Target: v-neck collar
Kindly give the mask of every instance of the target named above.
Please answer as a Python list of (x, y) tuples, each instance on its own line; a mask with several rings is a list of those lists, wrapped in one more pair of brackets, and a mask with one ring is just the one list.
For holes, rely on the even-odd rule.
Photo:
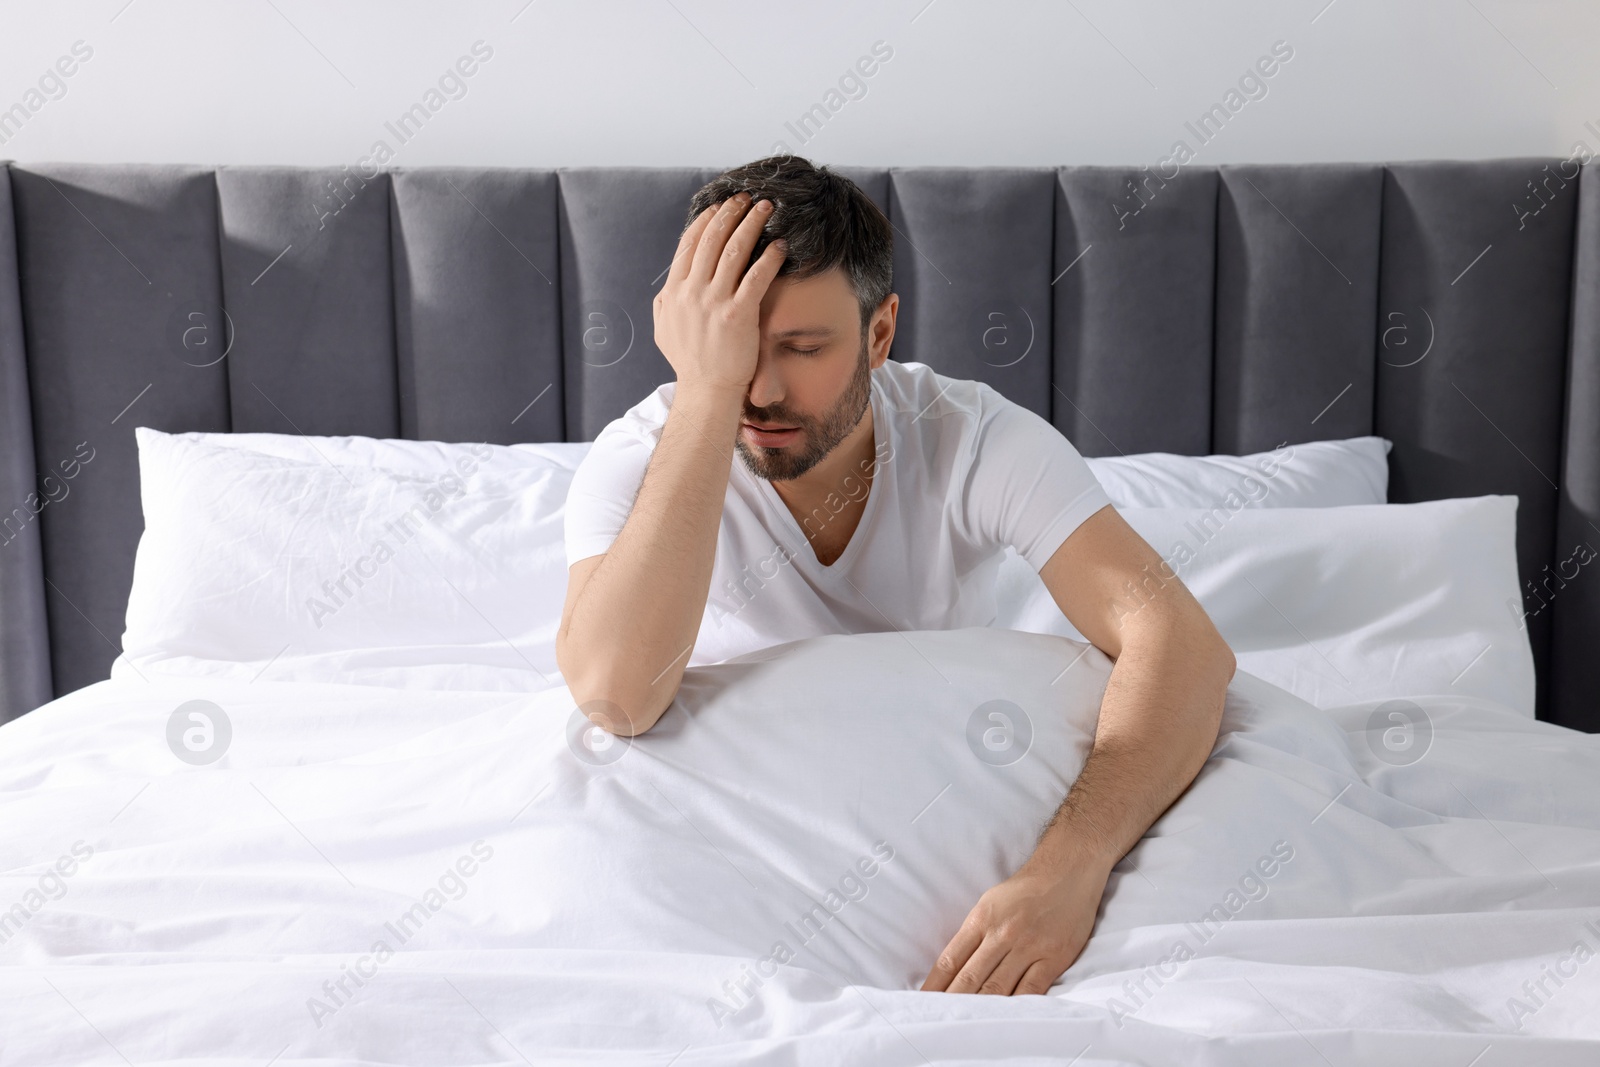
[(769, 509), (777, 513), (778, 519), (799, 542), (800, 548), (796, 553), (813, 572), (826, 575), (843, 574), (863, 550), (862, 546), (883, 493), (879, 482), (883, 472), (876, 459), (880, 452), (879, 443), (891, 432), (885, 415), (878, 376), (874, 372), (870, 377), (870, 401), (873, 418), (873, 446), (871, 462), (876, 465), (863, 512), (843, 552), (830, 564), (821, 564), (809, 538), (770, 481), (745, 470), (746, 475), (758, 483), (758, 490)]

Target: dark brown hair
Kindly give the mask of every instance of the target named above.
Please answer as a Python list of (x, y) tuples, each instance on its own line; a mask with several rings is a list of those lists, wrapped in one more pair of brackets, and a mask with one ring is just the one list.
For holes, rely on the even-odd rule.
[(881, 210), (853, 181), (793, 154), (774, 155), (725, 171), (697, 191), (690, 201), (685, 228), (706, 208), (725, 201), (741, 191), (773, 202), (773, 211), (753, 249), (750, 262), (754, 263), (771, 241), (781, 238), (788, 242), (787, 255), (778, 275), (805, 279), (841, 266), (859, 300), (864, 331), (873, 313), (892, 290), (893, 244), (891, 224)]

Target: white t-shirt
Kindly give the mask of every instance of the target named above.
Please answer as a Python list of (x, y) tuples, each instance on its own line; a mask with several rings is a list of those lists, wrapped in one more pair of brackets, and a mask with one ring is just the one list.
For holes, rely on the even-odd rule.
[[(983, 383), (944, 377), (925, 365), (888, 360), (871, 374), (876, 465), (869, 491), (865, 479), (851, 475), (806, 525), (819, 530), (847, 500), (868, 493), (864, 511), (842, 555), (828, 567), (818, 562), (808, 537), (768, 480), (757, 477), (734, 455), (718, 535), (709, 598), (689, 664), (713, 663), (773, 645), (825, 634), (990, 626), (996, 618), (995, 579), (1005, 548), (1010, 546), (1038, 571), (1082, 521), (1112, 502), (1076, 448), (1050, 424)], [(573, 478), (564, 514), (567, 564), (606, 552), (627, 520), (668, 413), (676, 383), (667, 383), (601, 431)]]

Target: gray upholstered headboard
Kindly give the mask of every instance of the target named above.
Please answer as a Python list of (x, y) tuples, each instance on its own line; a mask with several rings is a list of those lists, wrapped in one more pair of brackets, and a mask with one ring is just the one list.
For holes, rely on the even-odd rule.
[[(1519, 496), (1519, 556), (1527, 593), (1542, 718), (1600, 730), (1600, 567), (1574, 569), (1574, 547), (1600, 543), (1600, 174), (1554, 158), (1461, 163), (1189, 167), (1167, 177), (1120, 167), (842, 169), (882, 205), (897, 229), (895, 288), (904, 301), (893, 355), (990, 384), (1050, 419), (1087, 454), (1248, 452), (1296, 442), (1376, 433), (1392, 439), (1392, 501), (1497, 493)], [(346, 170), (54, 165), (9, 167), (0, 191), (0, 713), (8, 718), (105, 676), (118, 649), (141, 518), (133, 427), (517, 442), (585, 439), (671, 374), (652, 342), (651, 304), (691, 195), (712, 169), (413, 170), (363, 176)]]

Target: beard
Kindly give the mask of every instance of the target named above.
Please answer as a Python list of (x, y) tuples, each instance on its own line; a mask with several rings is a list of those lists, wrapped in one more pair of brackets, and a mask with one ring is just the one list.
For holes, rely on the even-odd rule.
[(747, 468), (755, 476), (776, 482), (795, 479), (808, 472), (840, 444), (859, 424), (870, 404), (871, 384), (867, 341), (864, 330), (858, 363), (852, 377), (839, 401), (820, 417), (810, 417), (777, 405), (761, 409), (744, 408), (743, 420), (758, 423), (793, 425), (801, 430), (804, 443), (803, 450), (791, 452), (789, 446), (774, 448), (747, 445), (741, 430), (736, 433), (736, 449)]

